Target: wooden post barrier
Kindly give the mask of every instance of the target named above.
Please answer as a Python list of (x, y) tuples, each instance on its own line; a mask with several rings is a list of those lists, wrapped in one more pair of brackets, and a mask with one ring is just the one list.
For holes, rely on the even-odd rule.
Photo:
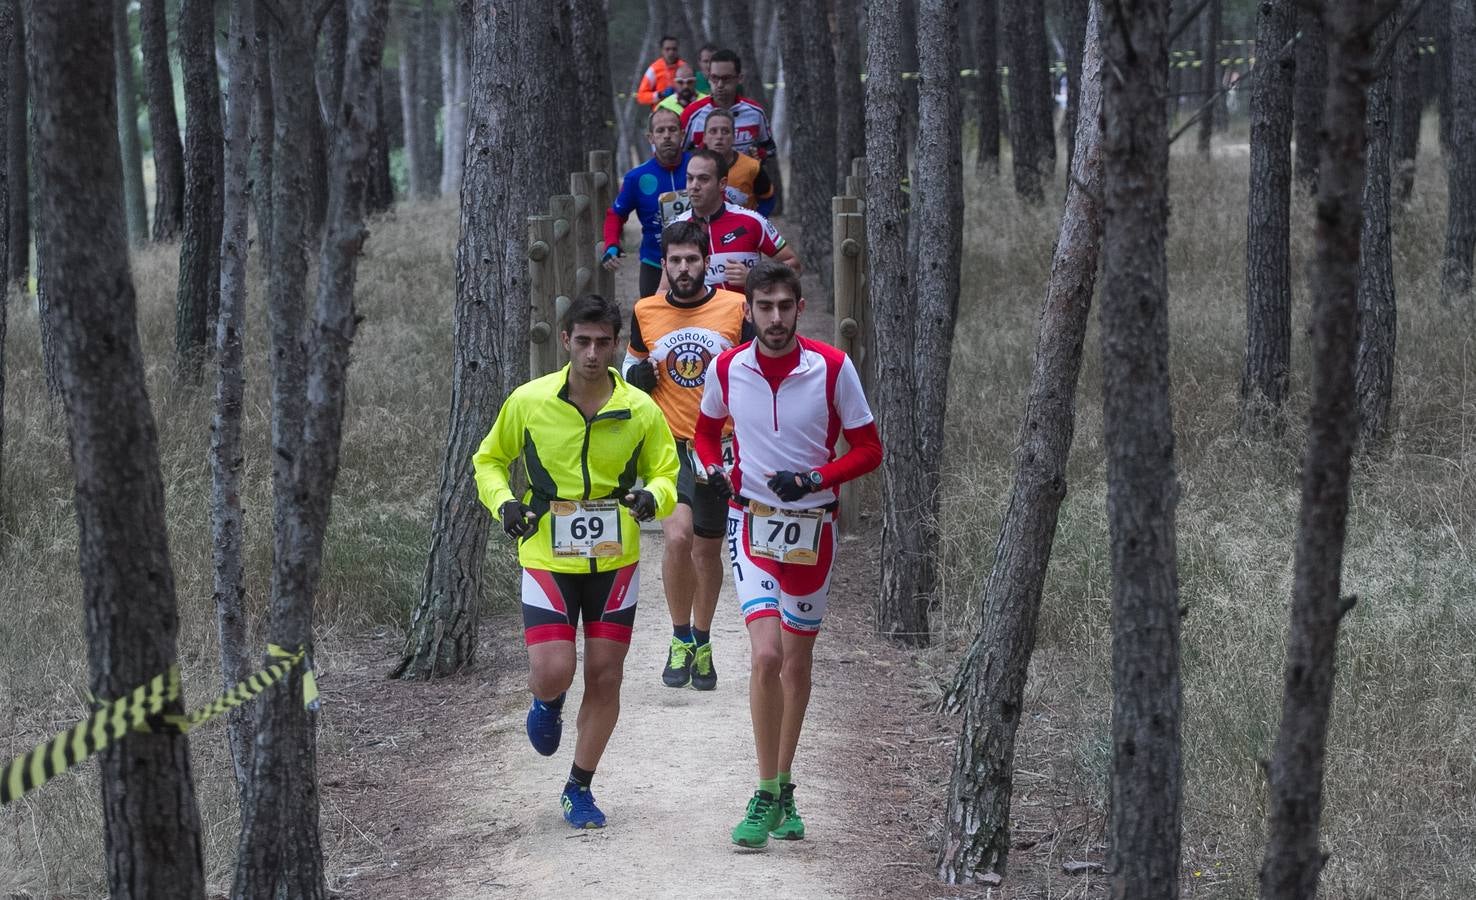
[[(576, 201), (572, 195), (564, 194), (550, 197), (550, 211), (553, 218), (555, 293), (555, 322), (560, 321), (577, 293), (576, 277), (579, 253), (575, 243)], [(556, 327), (555, 340), (557, 366), (562, 366), (567, 360), (567, 354), (558, 340)]]
[(574, 244), (576, 251), (574, 296), (597, 291), (598, 251), (597, 247), (599, 231), (595, 223), (597, 212), (593, 174), (588, 172), (570, 173), (570, 189), (575, 201)]
[[(865, 332), (868, 318), (865, 294), (865, 225), (862, 200), (853, 196), (833, 197), (833, 274), (835, 321), (835, 345), (850, 356), (859, 373), (863, 373), (863, 386), (867, 386), (864, 374), (867, 369)], [(860, 516), (860, 498), (854, 482), (841, 486), (839, 527), (842, 535), (854, 532)]]
[(535, 378), (552, 372), (558, 368), (558, 352), (560, 348), (555, 287), (553, 238), (554, 218), (548, 215), (528, 216), (529, 229), (528, 250), (532, 320), (530, 327), (530, 373)]
[(617, 189), (613, 154), (609, 150), (597, 150), (588, 152), (588, 167), (593, 178), (595, 255), (597, 292), (608, 299), (615, 299), (615, 273), (606, 270), (600, 264), (605, 248), (603, 240), (603, 225), (605, 213), (613, 204)]

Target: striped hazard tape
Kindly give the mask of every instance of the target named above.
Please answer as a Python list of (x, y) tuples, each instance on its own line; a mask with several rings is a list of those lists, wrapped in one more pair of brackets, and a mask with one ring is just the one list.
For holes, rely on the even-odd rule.
[[(183, 715), (161, 715), (163, 708), (181, 697), (179, 667), (174, 666), (116, 700), (101, 702), (91, 716), (6, 764), (0, 782), (0, 806), (11, 803), (134, 732), (171, 731), (184, 734), (215, 719), (231, 709), (249, 702), (281, 679), (305, 658), (305, 649), (290, 651), (269, 643), (267, 655), (280, 661), (234, 685), (230, 690), (201, 707)], [(319, 695), (313, 671), (310, 667), (304, 671), (303, 703), (313, 710), (318, 707)]]

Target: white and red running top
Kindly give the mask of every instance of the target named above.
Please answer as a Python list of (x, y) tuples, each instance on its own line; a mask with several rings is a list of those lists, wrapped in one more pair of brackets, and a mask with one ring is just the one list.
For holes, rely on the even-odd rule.
[(689, 208), (677, 216), (673, 221), (692, 220), (707, 227), (710, 249), (705, 279), (707, 285), (733, 291), (740, 294), (744, 293), (744, 279), (731, 277), (726, 274), (730, 269), (735, 272), (741, 267), (752, 269), (763, 256), (776, 256), (787, 243), (767, 218), (754, 211), (725, 201), (720, 209), (710, 217), (702, 217)]
[[(775, 154), (776, 146), (767, 114), (762, 106), (750, 98), (738, 96), (730, 109), (734, 118), (734, 148), (737, 152), (751, 156), (761, 161)], [(711, 95), (688, 104), (682, 111), (681, 124), (685, 133), (684, 148), (690, 150), (703, 148), (706, 117), (716, 107)]]
[[(759, 352), (755, 340), (723, 352), (708, 371), (695, 438), (696, 450), (703, 465), (722, 465), (721, 437), (725, 420), (732, 418), (734, 465), (729, 477), (735, 494), (781, 509), (810, 509), (832, 505), (838, 500), (837, 485), (873, 470), (881, 461), (881, 446), (855, 365), (844, 352), (830, 345), (801, 337), (792, 353), (773, 358)], [(781, 471), (803, 473), (817, 469), (822, 475), (821, 487), (794, 502), (782, 501), (766, 484), (770, 473)], [(843, 432), (851, 449), (837, 460), (834, 449)]]

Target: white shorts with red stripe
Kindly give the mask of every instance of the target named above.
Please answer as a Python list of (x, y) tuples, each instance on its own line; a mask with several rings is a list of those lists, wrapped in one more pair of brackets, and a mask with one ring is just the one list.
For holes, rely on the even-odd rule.
[(827, 607), (834, 553), (835, 535), (833, 514), (827, 512), (821, 526), (817, 561), (813, 566), (782, 562), (750, 554), (748, 530), (745, 526), (746, 509), (730, 503), (727, 524), (727, 542), (737, 596), (746, 625), (765, 616), (780, 617), (782, 630), (811, 638), (817, 635)]

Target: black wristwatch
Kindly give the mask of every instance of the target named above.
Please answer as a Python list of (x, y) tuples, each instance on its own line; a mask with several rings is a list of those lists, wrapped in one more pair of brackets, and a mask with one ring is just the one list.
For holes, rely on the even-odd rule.
[(823, 476), (821, 472), (817, 470), (811, 470), (805, 477), (808, 488), (812, 492), (818, 491), (822, 488), (823, 480)]

